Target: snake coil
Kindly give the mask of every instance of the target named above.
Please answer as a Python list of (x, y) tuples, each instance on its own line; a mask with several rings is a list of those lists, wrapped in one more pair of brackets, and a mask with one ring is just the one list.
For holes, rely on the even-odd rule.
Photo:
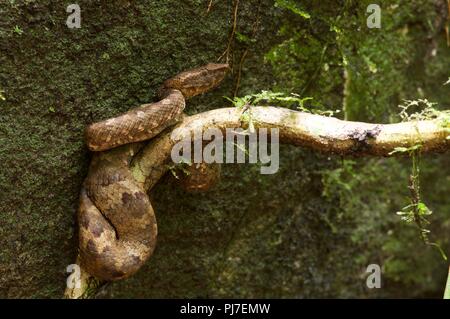
[(155, 103), (142, 105), (114, 118), (92, 124), (85, 131), (86, 146), (94, 153), (87, 176), (81, 190), (78, 216), (79, 226), (80, 265), (90, 274), (102, 280), (112, 281), (129, 277), (137, 271), (153, 253), (156, 244), (157, 226), (155, 215), (148, 196), (143, 186), (135, 180), (130, 170), (130, 164), (133, 157), (143, 145), (139, 142), (151, 139), (168, 127), (174, 125), (182, 118), (186, 99), (205, 92), (217, 86), (224, 78), (229, 68), (227, 64), (208, 64), (202, 67), (183, 72), (164, 82), (159, 91), (160, 101)]

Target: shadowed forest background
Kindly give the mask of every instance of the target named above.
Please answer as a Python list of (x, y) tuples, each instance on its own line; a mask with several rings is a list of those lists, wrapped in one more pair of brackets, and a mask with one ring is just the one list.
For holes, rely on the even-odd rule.
[[(0, 7), (0, 298), (61, 298), (66, 284), (66, 267), (74, 262), (78, 246), (76, 214), (80, 187), (87, 172), (90, 156), (83, 142), (83, 131), (87, 124), (117, 115), (133, 107), (155, 100), (157, 87), (167, 78), (184, 70), (216, 61), (226, 49), (232, 28), (236, 0), (214, 0), (208, 13), (209, 0), (167, 1), (77, 1), (81, 9), (81, 29), (69, 29), (66, 25), (68, 1), (2, 0)], [(221, 183), (208, 193), (186, 194), (171, 176), (164, 177), (151, 195), (158, 222), (159, 234), (155, 253), (141, 270), (129, 279), (111, 284), (100, 295), (107, 298), (235, 297), (346, 298), (442, 297), (448, 266), (437, 250), (422, 243), (417, 228), (402, 222), (396, 212), (408, 204), (408, 178), (411, 168), (410, 158), (345, 158), (320, 154), (303, 148), (282, 145), (280, 152), (280, 171), (273, 175), (261, 175), (257, 165), (245, 164), (223, 165)], [(399, 122), (399, 106), (404, 100), (429, 99), (439, 109), (450, 109), (449, 85), (443, 85), (449, 79), (450, 51), (448, 40), (448, 4), (446, 0), (408, 0), (379, 1), (382, 11), (382, 29), (368, 29), (366, 7), (375, 0), (351, 1), (240, 0), (237, 10), (237, 22), (229, 56), (233, 71), (218, 89), (188, 101), (187, 114), (193, 114), (230, 105), (224, 97), (241, 96), (267, 90), (312, 97), (305, 106), (322, 110), (340, 110), (336, 117), (375, 123)], [(446, 252), (450, 253), (450, 157), (446, 153), (423, 156), (421, 166), (422, 196), (434, 213), (430, 218), (431, 239), (438, 242)], [(382, 289), (366, 288), (366, 266), (376, 263), (382, 266)]]

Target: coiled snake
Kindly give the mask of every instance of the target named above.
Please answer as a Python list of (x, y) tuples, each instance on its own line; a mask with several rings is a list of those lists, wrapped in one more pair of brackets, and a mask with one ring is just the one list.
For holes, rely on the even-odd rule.
[(228, 64), (208, 64), (202, 67), (183, 72), (170, 79), (166, 80), (159, 91), (160, 101), (152, 104), (145, 104), (115, 118), (92, 124), (86, 128), (85, 137), (89, 149), (94, 152), (89, 171), (81, 190), (78, 216), (79, 224), (79, 253), (81, 266), (90, 274), (102, 280), (112, 281), (128, 277), (135, 273), (151, 255), (156, 245), (157, 226), (154, 212), (148, 196), (143, 186), (135, 180), (130, 169), (130, 164), (133, 157), (142, 148), (142, 143), (135, 143), (151, 139), (168, 127), (174, 125), (182, 118), (186, 99), (205, 92), (217, 86), (224, 78), (228, 70)]

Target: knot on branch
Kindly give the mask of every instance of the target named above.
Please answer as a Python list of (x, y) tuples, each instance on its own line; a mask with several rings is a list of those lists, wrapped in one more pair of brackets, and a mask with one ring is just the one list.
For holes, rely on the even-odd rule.
[(352, 151), (356, 153), (361, 152), (359, 153), (363, 152), (369, 148), (370, 146), (368, 142), (371, 139), (375, 138), (380, 134), (381, 130), (381, 129), (380, 125), (377, 125), (370, 129), (359, 129), (359, 128), (352, 131), (348, 136), (351, 140), (355, 141), (354, 148), (353, 146)]

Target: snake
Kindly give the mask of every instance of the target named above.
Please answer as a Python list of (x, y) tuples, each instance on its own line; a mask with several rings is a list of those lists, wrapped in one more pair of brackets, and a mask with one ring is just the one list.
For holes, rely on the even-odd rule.
[(218, 86), (229, 70), (228, 64), (209, 64), (182, 72), (163, 82), (158, 91), (159, 101), (138, 106), (119, 116), (88, 125), (85, 131), (85, 141), (88, 148), (93, 154), (86, 177), (81, 188), (78, 213), (79, 235), (79, 254), (80, 266), (93, 276), (101, 280), (112, 281), (127, 278), (137, 272), (153, 253), (156, 246), (157, 232), (157, 224), (154, 210), (144, 186), (133, 177), (130, 166), (133, 159), (147, 141), (155, 138), (163, 131), (182, 120), (187, 99), (204, 93)]

